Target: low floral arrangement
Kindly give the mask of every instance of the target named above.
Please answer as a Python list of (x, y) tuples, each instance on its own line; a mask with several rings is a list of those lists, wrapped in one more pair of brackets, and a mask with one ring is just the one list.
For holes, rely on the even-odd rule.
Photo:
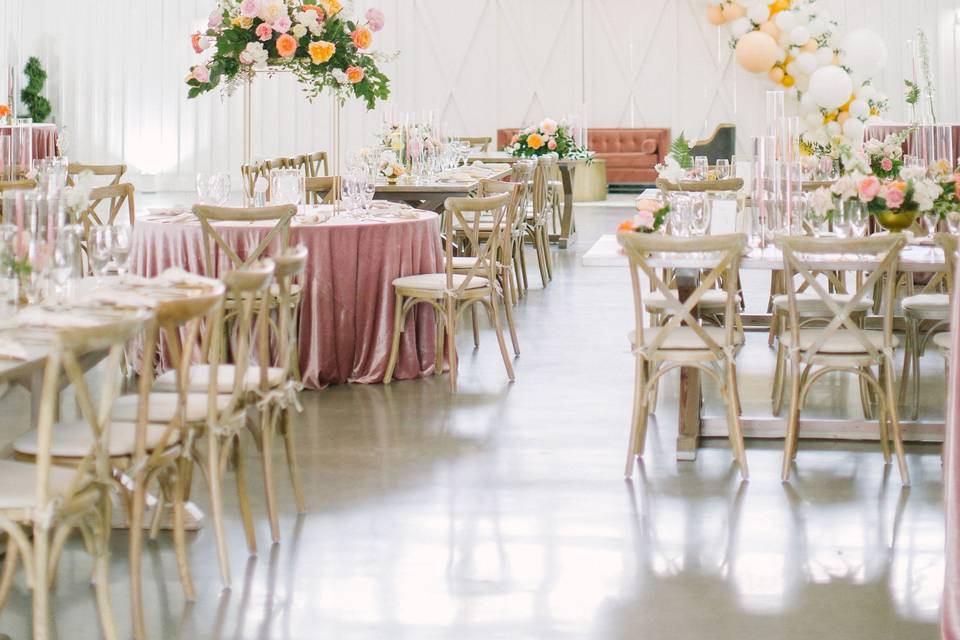
[(399, 161), (395, 152), (391, 150), (385, 150), (381, 155), (378, 165), (378, 173), (390, 182), (394, 182), (406, 173), (406, 169)]
[(545, 155), (549, 153), (555, 153), (562, 159), (584, 159), (589, 161), (594, 157), (594, 153), (578, 145), (570, 133), (569, 126), (565, 123), (546, 118), (538, 126), (525, 129), (512, 137), (510, 144), (504, 150), (516, 157), (529, 157)]
[[(927, 171), (920, 167), (902, 167), (896, 179), (882, 180), (875, 175), (863, 175), (851, 174), (841, 177), (828, 189), (824, 187), (814, 192), (811, 197), (811, 206), (817, 215), (829, 216), (835, 209), (835, 199), (844, 202), (856, 200), (866, 205), (868, 212), (874, 215), (887, 212), (912, 211), (925, 212), (933, 210), (943, 199), (945, 190), (940, 181), (927, 175)], [(956, 178), (953, 178), (953, 188), (955, 193)]]
[(635, 204), (637, 212), (632, 219), (623, 221), (618, 228), (618, 233), (655, 233), (661, 229), (670, 212), (670, 206), (662, 204), (659, 200), (642, 196), (638, 196)]
[(890, 179), (898, 176), (903, 165), (903, 152), (902, 145), (907, 136), (905, 132), (900, 134), (890, 134), (882, 141), (875, 139), (868, 140), (864, 145), (863, 150), (872, 172), (876, 176), (881, 179)]
[(375, 33), (383, 28), (384, 14), (376, 9), (368, 9), (362, 22), (343, 17), (341, 0), (220, 0), (209, 17), (206, 31), (193, 33), (191, 40), (195, 53), (200, 54), (209, 49), (213, 51), (212, 59), (192, 67), (186, 81), (189, 86), (188, 97), (193, 98), (212, 90), (224, 81), (226, 93), (231, 93), (240, 80), (248, 78), (259, 69), (287, 70), (297, 76), (310, 100), (329, 88), (342, 100), (353, 97), (364, 100), (368, 109), (373, 109), (377, 101), (387, 99), (390, 93), (389, 81), (377, 64), (389, 60), (392, 56), (369, 50)]

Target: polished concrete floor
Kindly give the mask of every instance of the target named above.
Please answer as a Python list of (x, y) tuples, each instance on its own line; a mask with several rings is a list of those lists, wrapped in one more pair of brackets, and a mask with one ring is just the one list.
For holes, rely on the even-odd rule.
[[(227, 502), (234, 588), (221, 591), (211, 528), (206, 527), (188, 539), (199, 599), (187, 604), (182, 596), (168, 536), (146, 548), (145, 571), (148, 624), (152, 638), (402, 639), (740, 639), (936, 639), (943, 566), (940, 450), (931, 445), (909, 447), (913, 487), (902, 489), (895, 470), (884, 465), (877, 445), (803, 443), (793, 483), (779, 482), (780, 442), (748, 442), (752, 481), (741, 484), (724, 441), (707, 441), (696, 462), (675, 461), (676, 380), (667, 380), (649, 438), (646, 459), (632, 482), (623, 481), (622, 470), (632, 394), (632, 361), (625, 338), (632, 315), (626, 271), (582, 268), (579, 257), (600, 233), (609, 233), (624, 214), (622, 209), (580, 207), (578, 240), (573, 249), (555, 252), (556, 278), (544, 291), (534, 267), (531, 292), (518, 309), (522, 345), (515, 384), (508, 384), (493, 336), (485, 330), (480, 351), (472, 352), (469, 334), (461, 336), (461, 393), (449, 395), (446, 377), (380, 386), (343, 386), (304, 395), (298, 449), (308, 491), (309, 514), (296, 518), (288, 485), (281, 482), (282, 543), (269, 546), (259, 477), (252, 478), (261, 554), (248, 558), (233, 496)], [(77, 543), (66, 553), (54, 597), (57, 638), (99, 637), (87, 558)], [(772, 358), (763, 336), (754, 334), (741, 357), (741, 386), (747, 413), (767, 411)], [(130, 632), (125, 532), (116, 532), (111, 570), (113, 602), (123, 637)], [(851, 384), (830, 379), (811, 401), (813, 412), (845, 416), (857, 409)], [(0, 619), (0, 630), (13, 638), (29, 638), (30, 599), (21, 579)], [(936, 419), (943, 400), (942, 363), (931, 353), (926, 359), (925, 413)], [(706, 412), (716, 411), (716, 398), (708, 389)], [(3, 402), (22, 405), (23, 397), (15, 393)]]

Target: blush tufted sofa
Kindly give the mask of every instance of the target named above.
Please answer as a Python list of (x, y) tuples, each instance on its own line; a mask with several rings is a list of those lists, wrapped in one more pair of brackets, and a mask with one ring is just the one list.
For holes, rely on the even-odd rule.
[[(670, 129), (593, 128), (588, 131), (588, 148), (596, 152), (597, 157), (606, 161), (607, 178), (610, 184), (627, 184), (654, 183), (657, 177), (655, 165), (662, 162), (669, 151), (670, 141)], [(499, 129), (497, 139), (497, 148), (502, 149), (508, 144), (519, 129)]]

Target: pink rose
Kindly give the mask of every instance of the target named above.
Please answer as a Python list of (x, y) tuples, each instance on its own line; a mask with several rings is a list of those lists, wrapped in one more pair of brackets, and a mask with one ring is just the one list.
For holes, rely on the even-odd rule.
[(886, 205), (891, 209), (898, 209), (903, 205), (905, 198), (904, 192), (896, 188), (891, 187), (887, 190), (885, 198)]
[(893, 169), (893, 163), (891, 159), (885, 156), (881, 161), (880, 165), (882, 170), (888, 172)]
[(633, 223), (635, 228), (640, 229), (653, 229), (655, 222), (653, 211), (640, 211), (634, 216)]
[(548, 142), (547, 145), (548, 149), (552, 151), (556, 150), (557, 146), (557, 143), (555, 139), (551, 138)]
[(519, 136), (517, 135), (513, 135), (511, 139), (511, 144), (516, 144), (519, 140)]
[(858, 194), (861, 201), (866, 202), (872, 201), (878, 194), (881, 186), (879, 180), (874, 176), (870, 176), (862, 180), (858, 185)]
[(643, 196), (637, 196), (635, 203), (635, 208), (639, 211), (651, 212), (651, 213), (655, 212), (661, 208), (660, 204), (657, 200)]
[(257, 16), (260, 10), (259, 3), (257, 0), (244, 0), (240, 6), (240, 12), (243, 17), (253, 18)]
[(290, 30), (292, 24), (288, 16), (282, 16), (272, 24), (274, 30), (280, 33), (285, 33)]
[(380, 31), (383, 27), (385, 23), (385, 16), (380, 10), (373, 8), (369, 8), (365, 14), (365, 19), (366, 17), (368, 27), (371, 31), (376, 32)]
[(222, 25), (222, 10), (218, 8), (212, 11), (208, 19), (208, 28), (212, 29), (216, 29)]
[(194, 79), (201, 83), (205, 84), (209, 82), (210, 78), (209, 70), (206, 66), (202, 65), (197, 65), (192, 68), (191, 73)]
[(265, 42), (271, 40), (273, 35), (273, 29), (266, 23), (261, 23), (256, 27), (255, 33), (260, 40)]

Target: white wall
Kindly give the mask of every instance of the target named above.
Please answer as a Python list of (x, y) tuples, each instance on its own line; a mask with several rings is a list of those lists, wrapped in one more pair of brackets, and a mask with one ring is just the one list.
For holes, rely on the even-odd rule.
[[(736, 122), (742, 151), (762, 123), (765, 85), (737, 69), (723, 35), (703, 19), (706, 0), (372, 0), (356, 6), (379, 5), (389, 20), (375, 42), (381, 50), (401, 50), (400, 59), (386, 66), (394, 87), (393, 105), (401, 112), (440, 108), (452, 129), (471, 135), (493, 134), (497, 128), (579, 113), (585, 97), (589, 126), (667, 126), (697, 137), (719, 122)], [(0, 0), (0, 70), (12, 63), (20, 70), (28, 55), (38, 55), (50, 73), (47, 90), (57, 121), (70, 127), (71, 157), (88, 162), (126, 162), (140, 187), (190, 188), (197, 170), (237, 170), (242, 156), (242, 96), (224, 99), (212, 94), (188, 102), (183, 80), (194, 58), (188, 35), (203, 24), (213, 3), (209, 0)], [(890, 119), (903, 119), (902, 81), (906, 72), (906, 41), (922, 26), (933, 41), (939, 78), (940, 120), (960, 120), (960, 75), (957, 16), (960, 0), (826, 0), (835, 16), (847, 27), (869, 26), (884, 36), (891, 54), (880, 84), (891, 97)], [(274, 77), (255, 85), (255, 154), (265, 157), (326, 148), (330, 133), (328, 100), (308, 104), (289, 77)], [(354, 104), (345, 116), (348, 149), (370, 143), (381, 118)], [(6, 96), (5, 73), (0, 76), (0, 88)]]

